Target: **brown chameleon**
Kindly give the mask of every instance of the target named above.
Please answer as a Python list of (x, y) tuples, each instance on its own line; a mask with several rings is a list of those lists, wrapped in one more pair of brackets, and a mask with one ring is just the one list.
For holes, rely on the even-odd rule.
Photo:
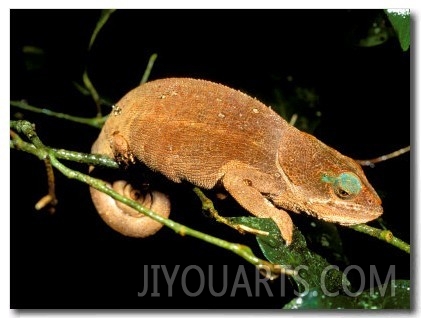
[[(246, 210), (257, 217), (270, 218), (275, 222), (287, 244), (292, 243), (293, 223), (287, 211), (299, 213), (304, 212), (316, 218), (345, 225), (364, 223), (379, 217), (382, 213), (381, 200), (367, 180), (359, 164), (326, 145), (314, 137), (291, 126), (270, 108), (253, 98), (241, 92), (219, 84), (203, 80), (184, 78), (167, 78), (146, 83), (132, 90), (116, 104), (92, 148), (92, 152), (107, 155), (126, 165), (141, 163), (177, 183), (186, 181), (205, 189), (221, 186)], [(160, 228), (161, 224), (128, 208), (95, 189), (91, 189), (93, 201), (101, 216), (109, 226), (125, 235), (139, 237), (149, 236)], [(170, 208), (168, 197), (160, 192), (148, 192), (145, 196), (121, 180), (113, 182), (114, 186), (158, 213), (168, 217)]]

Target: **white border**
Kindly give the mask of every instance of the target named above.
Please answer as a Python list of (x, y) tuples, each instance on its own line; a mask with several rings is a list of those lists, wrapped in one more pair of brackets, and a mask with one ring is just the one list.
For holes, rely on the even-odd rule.
[(297, 0), (291, 1), (261, 0), (257, 1), (235, 0), (216, 0), (212, 1), (206, 0), (199, 1), (179, 0), (174, 1), (168, 0), (140, 1), (133, 0), (129, 1), (101, 0), (103, 1), (60, 1), (54, 2), (42, 0), (34, 2), (30, 0), (8, 1), (5, 0), (1, 2), (7, 4), (5, 8), (36, 8), (40, 9), (61, 8), (65, 9), (70, 8), (74, 9), (78, 8), (89, 9), (116, 8), (126, 9), (135, 8), (143, 8), (147, 9), (158, 8), (201, 8), (205, 9), (210, 8), (277, 8), (294, 9), (298, 8), (319, 9), (356, 9), (361, 8), (366, 9), (403, 8), (409, 8), (414, 9), (414, 1), (402, 0), (403, 1), (389, 0), (377, 0), (363, 1), (359, 0), (351, 1), (328, 1), (324, 0), (314, 1)]
[[(171, 1), (156, 0), (150, 1), (105, 1), (73, 1), (66, 3), (62, 1), (53, 2), (47, 1), (2, 1), (2, 7), (0, 13), (0, 35), (3, 43), (7, 43), (6, 49), (2, 50), (1, 66), (2, 88), (0, 114), (2, 131), (8, 135), (9, 108), (10, 76), (9, 66), (10, 56), (10, 8), (317, 8), (321, 9), (326, 8), (410, 8), (412, 23), (412, 43), (417, 43), (412, 47), (416, 48), (419, 41), (419, 1), (354, 1), (350, 2), (342, 1), (301, 1), (297, 0), (285, 2), (262, 0), (252, 2), (248, 1), (231, 1), (227, 0), (221, 1), (216, 0), (210, 1), (187, 1), (183, 0)], [(1, 258), (0, 295), (0, 317), (44, 317), (91, 317), (99, 313), (78, 312), (60, 313), (56, 312), (28, 313), (9, 310), (10, 302), (10, 232), (9, 225), (10, 219), (9, 215), (10, 207), (9, 196), (10, 174), (10, 152), (6, 143), (6, 138), (0, 138), (0, 147), (1, 169), (6, 170), (0, 174), (9, 178), (3, 178), (5, 184), (1, 192), (3, 196), (1, 202), (5, 203), (2, 211), (3, 219), (0, 223), (2, 227), (0, 231), (0, 246), (2, 254), (7, 256)], [(418, 162), (417, 151), (420, 145), (419, 131), (417, 127), (420, 122), (420, 111), (415, 111), (418, 107), (418, 98), (415, 90), (412, 102), (417, 104), (413, 106), (415, 118), (415, 130), (412, 148), (412, 159), (416, 161), (412, 166), (416, 174), (412, 176), (415, 180), (412, 192), (415, 201), (413, 215), (417, 216), (419, 209), (417, 194), (419, 187), (419, 172), (416, 166)], [(171, 316), (197, 316), (199, 312), (177, 312), (165, 314), (156, 314), (152, 312), (140, 312), (136, 313), (120, 311), (120, 312), (113, 311), (109, 313), (103, 311), (99, 314), (109, 317), (120, 317), (123, 313), (132, 316), (152, 317)], [(298, 314), (308, 315), (309, 313), (282, 311), (262, 314), (266, 316), (282, 314), (283, 317), (292, 317)], [(416, 67), (411, 70), (416, 73), (411, 77), (415, 82), (412, 88), (418, 83), (419, 65), (415, 60), (415, 50), (412, 50), (412, 60)], [(262, 312), (253, 311), (249, 312), (228, 313), (232, 317), (241, 317), (259, 314)], [(417, 251), (413, 251), (412, 256), (414, 260), (414, 269), (418, 268), (419, 244), (416, 244)], [(218, 312), (205, 311), (200, 313), (207, 316), (214, 317), (222, 314), (227, 316), (227, 312), (218, 311)], [(412, 309), (419, 309), (418, 292), (413, 298)], [(391, 311), (381, 311), (382, 316), (390, 317), (402, 314)], [(416, 222), (412, 229), (419, 229), (419, 218), (414, 218)], [(413, 286), (419, 287), (419, 273), (414, 277), (417, 279)], [(344, 312), (335, 312), (335, 316), (342, 316)], [(311, 312), (315, 314), (323, 315), (327, 313)], [(416, 239), (416, 232), (412, 235)], [(372, 314), (379, 314), (377, 311)]]

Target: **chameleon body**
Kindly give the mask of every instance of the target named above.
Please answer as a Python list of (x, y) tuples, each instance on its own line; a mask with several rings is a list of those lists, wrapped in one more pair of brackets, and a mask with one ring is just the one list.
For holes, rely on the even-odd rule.
[[(184, 78), (169, 78), (149, 82), (132, 90), (117, 103), (92, 148), (92, 152), (107, 155), (127, 164), (141, 162), (152, 170), (162, 174), (174, 182), (187, 181), (202, 188), (209, 189), (219, 186), (223, 186), (241, 206), (257, 217), (270, 218), (277, 224), (287, 244), (291, 243), (293, 231), (292, 220), (286, 211), (303, 212), (320, 219), (345, 225), (364, 223), (379, 217), (382, 213), (381, 200), (367, 180), (360, 166), (353, 160), (326, 145), (314, 137), (297, 129), (289, 124), (271, 109), (255, 99), (241, 92), (219, 84), (203, 80)], [(111, 198), (91, 188), (93, 200), (102, 217), (110, 226), (126, 235), (143, 237), (156, 232), (160, 225), (148, 218), (139, 218), (138, 212), (110, 212), (112, 207), (117, 207)], [(149, 194), (148, 205), (154, 211), (153, 203), (162, 205), (165, 217), (169, 212), (169, 200), (161, 192)], [(148, 225), (130, 225), (130, 219), (137, 219), (153, 223)], [(146, 226), (156, 226), (149, 231)], [(122, 225), (118, 225), (120, 217), (123, 221)]]

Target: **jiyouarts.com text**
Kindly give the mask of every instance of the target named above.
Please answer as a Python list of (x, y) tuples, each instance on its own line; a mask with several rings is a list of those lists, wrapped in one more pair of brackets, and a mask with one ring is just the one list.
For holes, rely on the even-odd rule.
[[(280, 295), (285, 296), (285, 286), (289, 283), (285, 275), (281, 275), (274, 281), (270, 281), (272, 276), (269, 269), (265, 269), (264, 274), (256, 269), (252, 276), (246, 269), (246, 265), (231, 266), (227, 265), (210, 265), (203, 267), (196, 265), (183, 266), (179, 265), (143, 265), (143, 272), (139, 271), (141, 285), (137, 292), (138, 297), (173, 297), (175, 292), (184, 294), (189, 297), (197, 297), (207, 292), (214, 297), (235, 297), (239, 294), (251, 297), (274, 297), (273, 288), (275, 282), (279, 288)], [(382, 282), (375, 265), (371, 265), (368, 272), (356, 265), (351, 265), (342, 270), (342, 292), (351, 297), (357, 297), (362, 293), (367, 284), (371, 287), (379, 286), (379, 292), (383, 297), (386, 292), (386, 287), (395, 277), (395, 265), (390, 265), (386, 276)], [(319, 285), (322, 293), (332, 298), (340, 294), (338, 290), (329, 290), (328, 280), (330, 271), (339, 271), (339, 266), (329, 265), (321, 272)], [(303, 277), (303, 272), (312, 270), (307, 266), (301, 265), (293, 269), (298, 274), (293, 278), (301, 287), (301, 291), (293, 290), (296, 296), (304, 296), (310, 291), (310, 285)], [(360, 277), (360, 286), (355, 286), (351, 289), (348, 283), (347, 274), (352, 273)], [(395, 290), (391, 287), (389, 296), (394, 296)]]

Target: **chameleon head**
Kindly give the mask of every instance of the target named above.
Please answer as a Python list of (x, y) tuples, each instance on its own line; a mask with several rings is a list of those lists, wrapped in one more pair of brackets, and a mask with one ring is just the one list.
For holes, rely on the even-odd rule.
[(361, 167), (354, 160), (343, 155), (324, 144), (312, 136), (300, 132), (299, 137), (289, 144), (281, 143), (278, 153), (278, 168), (289, 185), (287, 202), (283, 202), (292, 210), (298, 212), (302, 211), (328, 222), (334, 222), (346, 225), (365, 223), (379, 217), (383, 212), (380, 198), (368, 181)]

